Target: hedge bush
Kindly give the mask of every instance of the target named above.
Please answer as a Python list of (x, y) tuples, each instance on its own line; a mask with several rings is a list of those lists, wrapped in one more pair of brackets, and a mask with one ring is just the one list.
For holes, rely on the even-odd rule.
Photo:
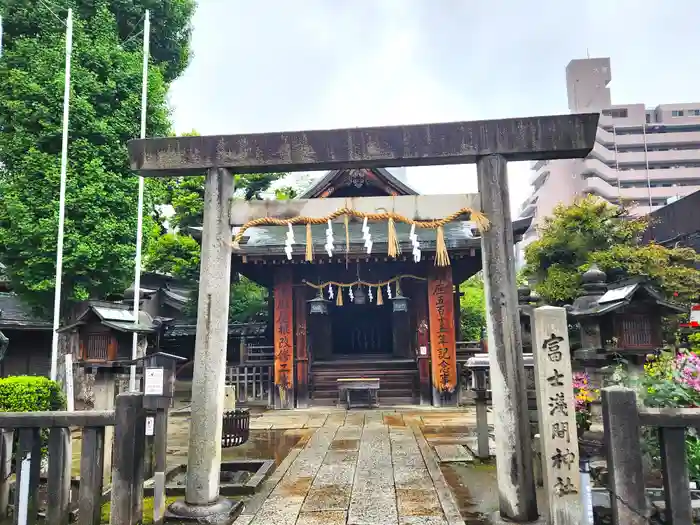
[[(65, 397), (58, 383), (41, 376), (14, 376), (6, 378), (0, 378), (0, 412), (25, 412), (61, 410), (65, 408)], [(42, 457), (46, 456), (47, 452), (48, 430), (44, 429), (41, 433), (42, 443)], [(13, 450), (17, 451), (18, 432), (15, 432)]]
[(0, 412), (17, 412), (52, 411), (64, 409), (65, 405), (65, 397), (58, 383), (41, 376), (17, 376), (0, 379)]

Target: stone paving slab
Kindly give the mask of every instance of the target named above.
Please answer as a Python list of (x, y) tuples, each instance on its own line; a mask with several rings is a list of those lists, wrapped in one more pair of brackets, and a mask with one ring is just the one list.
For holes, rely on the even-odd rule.
[(311, 414), (305, 426), (307, 428), (316, 428), (320, 427), (324, 425), (328, 417), (328, 413), (322, 413), (318, 414)]
[[(329, 451), (313, 482), (302, 508), (302, 511), (346, 511), (349, 507), (357, 458), (357, 454), (353, 452), (336, 453)], [(328, 462), (328, 455), (333, 455), (333, 461)], [(345, 454), (344, 458), (339, 454)]]
[(366, 414), (352, 492), (352, 496), (348, 513), (348, 525), (394, 525), (398, 522), (391, 450), (388, 428), (382, 424), (382, 416), (380, 412)]
[(280, 481), (260, 507), (250, 525), (295, 525), (298, 516), (303, 503), (315, 477), (322, 464), (328, 449), (336, 432), (337, 427), (322, 427), (316, 431), (305, 447), (298, 455)]
[(429, 473), (431, 477), (446, 519), (448, 525), (465, 525), (454, 497), (440, 469), (436, 458), (430, 449), (430, 447), (418, 428), (414, 427), (412, 429)]
[(458, 444), (447, 444), (445, 445), (435, 445), (434, 448), (437, 455), (441, 463), (462, 462), (474, 462), (474, 457), (469, 449), (462, 445)]
[(301, 512), (295, 525), (345, 525), (347, 515), (345, 511), (323, 511), (321, 512)]
[[(261, 491), (248, 501), (242, 515), (236, 520), (235, 525), (463, 525), (456, 502), (440, 470), (438, 457), (421, 433), (419, 423), (422, 418), (397, 410), (353, 410), (309, 414), (305, 424), (311, 437), (292, 451), (263, 486)], [(434, 435), (438, 437), (444, 431), (447, 437), (464, 437), (464, 419), (446, 411), (449, 421), (460, 421), (451, 427), (438, 417), (430, 417)], [(273, 425), (285, 425), (277, 415)], [(290, 425), (299, 424), (300, 418)]]
[(428, 470), (413, 432), (410, 428), (391, 428), (390, 432), (392, 460), (394, 467), (394, 473), (397, 501), (397, 506), (399, 521), (403, 517), (415, 516), (443, 518), (444, 516), (439, 499)]

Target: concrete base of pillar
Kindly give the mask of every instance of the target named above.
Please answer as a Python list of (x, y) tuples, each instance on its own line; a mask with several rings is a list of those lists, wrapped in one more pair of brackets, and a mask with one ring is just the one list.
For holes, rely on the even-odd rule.
[(215, 502), (208, 505), (192, 505), (188, 504), (183, 500), (176, 501), (169, 506), (165, 512), (164, 519), (164, 524), (189, 524), (216, 525), (231, 525), (241, 513), (244, 507), (242, 502), (221, 497)]
[(537, 520), (533, 521), (523, 522), (515, 522), (502, 517), (498, 511), (491, 515), (489, 523), (493, 525), (547, 525), (547, 519), (541, 516)]

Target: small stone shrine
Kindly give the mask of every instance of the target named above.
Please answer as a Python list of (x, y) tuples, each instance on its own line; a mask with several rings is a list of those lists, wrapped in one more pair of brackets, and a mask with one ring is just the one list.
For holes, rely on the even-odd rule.
[(662, 293), (643, 278), (627, 279), (608, 285), (605, 273), (594, 265), (582, 275), (583, 294), (575, 300), (568, 313), (580, 326), (580, 349), (574, 352), (574, 358), (587, 369), (595, 385), (599, 380), (597, 370), (613, 361), (616, 357), (622, 357), (635, 368), (643, 365), (647, 355), (660, 349), (663, 345), (662, 330), (662, 318), (669, 315), (675, 315), (686, 312), (684, 306), (667, 301)]

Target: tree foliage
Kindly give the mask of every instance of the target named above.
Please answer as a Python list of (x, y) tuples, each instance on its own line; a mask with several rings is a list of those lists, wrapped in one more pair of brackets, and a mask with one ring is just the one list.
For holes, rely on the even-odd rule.
[(669, 296), (674, 296), (682, 300), (689, 300), (696, 296), (700, 287), (700, 273), (694, 266), (699, 260), (694, 250), (686, 248), (668, 248), (656, 244), (640, 245), (641, 236), (648, 226), (648, 218), (631, 218), (626, 209), (612, 205), (601, 199), (590, 196), (576, 201), (571, 206), (560, 206), (556, 208), (551, 218), (547, 218), (540, 230), (540, 238), (526, 248), (526, 275), (535, 282), (535, 291), (550, 304), (568, 304), (580, 293), (581, 275), (591, 264), (596, 263), (601, 269), (618, 278), (641, 276), (647, 277)]
[(471, 341), (480, 340), (482, 335), (482, 330), (486, 325), (486, 315), (484, 289), (483, 279), (481, 273), (473, 276), (461, 285), (460, 289), (463, 294), (460, 298), (460, 313), (461, 335), (463, 339)]
[[(150, 48), (152, 62), (160, 71), (166, 84), (170, 83), (183, 73), (190, 59), (190, 51), (189, 42), (192, 30), (190, 22), (196, 5), (195, 0), (48, 0), (44, 2), (30, 2), (26, 0), (0, 0), (0, 13), (3, 17), (4, 47), (9, 51), (22, 39), (38, 39), (49, 33), (61, 33), (65, 31), (62, 18), (69, 7), (74, 9), (74, 18), (85, 21), (91, 21), (102, 16), (105, 11), (110, 14), (115, 23), (110, 29), (127, 52), (141, 53), (142, 38), (134, 38), (142, 32), (145, 9), (150, 10), (151, 25)], [(52, 65), (62, 64), (62, 60)]]
[[(90, 19), (75, 17), (74, 26), (64, 252), (63, 287), (67, 301), (107, 296), (124, 289), (133, 277), (138, 183), (129, 168), (126, 141), (139, 135), (141, 106), (142, 54), (138, 47), (123, 46), (119, 26), (123, 18), (115, 19), (113, 11), (125, 2), (73, 2), (79, 14), (85, 5), (94, 10)], [(64, 27), (50, 14), (26, 2), (0, 0), (5, 16), (4, 52), (0, 64), (0, 188), (0, 259), (6, 266), (14, 290), (35, 307), (49, 307), (53, 296), (57, 230), (65, 50)], [(166, 101), (167, 83), (161, 66), (150, 67), (147, 133), (152, 136), (166, 135), (171, 131)], [(151, 191), (147, 191), (144, 231), (152, 231), (154, 225), (150, 213), (155, 203)], [(179, 27), (171, 27), (166, 32), (177, 33), (188, 30), (188, 17), (181, 18)], [(176, 41), (163, 41), (165, 46), (171, 46), (170, 52), (187, 55), (186, 47), (176, 51)], [(156, 42), (161, 36), (157, 25), (154, 32)]]
[[(162, 182), (166, 205), (171, 206), (174, 213), (168, 220), (169, 232), (165, 232), (152, 243), (145, 257), (145, 269), (164, 273), (196, 282), (199, 278), (200, 250), (199, 243), (192, 237), (190, 228), (202, 226), (203, 220), (204, 186), (205, 176), (173, 177)], [(263, 316), (267, 313), (266, 289), (240, 275), (231, 285), (229, 320), (242, 322)], [(263, 174), (236, 174), (233, 179), (237, 198), (248, 200), (260, 200), (272, 184), (287, 175), (283, 173), (265, 173)], [(285, 187), (277, 190), (276, 195), (282, 198), (292, 198), (296, 195), (294, 187)], [(195, 292), (186, 310), (187, 315), (196, 316), (197, 294)], [(191, 136), (199, 136), (198, 132), (194, 130), (184, 135)]]

